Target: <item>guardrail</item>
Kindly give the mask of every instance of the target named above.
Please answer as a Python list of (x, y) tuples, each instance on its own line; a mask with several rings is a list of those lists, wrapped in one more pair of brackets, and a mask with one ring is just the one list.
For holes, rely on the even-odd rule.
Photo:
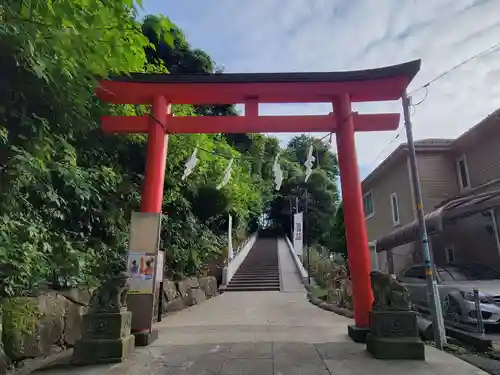
[(308, 273), (304, 266), (303, 266), (302, 262), (296, 253), (293, 245), (290, 240), (286, 235), (285, 239), (287, 243), (288, 247), (297, 268), (297, 270), (299, 274), (304, 285), (308, 285)]
[(233, 260), (228, 260), (226, 265), (223, 270), (222, 281), (222, 286), (227, 286), (238, 269), (248, 254), (251, 249), (254, 245), (258, 236), (258, 231), (249, 237), (245, 242), (238, 246), (237, 250), (234, 254)]

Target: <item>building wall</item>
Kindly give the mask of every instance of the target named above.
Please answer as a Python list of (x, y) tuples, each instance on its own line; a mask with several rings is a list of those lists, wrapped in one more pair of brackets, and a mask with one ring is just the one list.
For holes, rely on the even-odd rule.
[[(424, 209), (427, 214), (446, 201), (472, 191), (477, 193), (500, 188), (500, 117), (487, 120), (474, 130), (458, 139), (451, 147), (449, 151), (439, 151), (429, 150), (416, 152)], [(431, 236), (430, 245), (436, 265), (443, 265), (447, 263), (446, 248), (454, 248), (455, 263), (465, 263), (476, 261), (500, 268), (500, 256), (491, 216), (480, 213), (446, 225), (443, 234)], [(408, 158), (399, 156), (385, 172), (369, 183), (363, 183), (363, 193), (372, 190), (375, 215), (366, 220), (369, 241), (374, 241), (395, 229), (392, 220), (390, 195), (395, 192), (398, 197), (400, 225), (414, 221), (415, 213)], [(419, 241), (393, 249), (394, 266), (396, 274), (414, 262), (421, 262), (418, 258), (420, 252)], [(466, 159), (471, 189), (460, 190), (456, 162), (463, 154)], [(376, 261), (378, 268), (385, 272), (388, 271), (386, 252), (377, 254)], [(500, 222), (500, 207), (495, 213), (498, 226)]]
[(391, 202), (391, 193), (397, 193), (400, 221), (400, 226), (414, 220), (413, 212), (410, 183), (407, 165), (405, 158), (400, 158), (399, 161), (389, 168), (387, 172), (369, 184), (363, 186), (363, 194), (372, 191), (374, 208), (374, 215), (366, 220), (367, 231), (369, 241), (375, 241), (382, 236), (390, 232), (396, 228), (393, 224)]
[(422, 196), (424, 211), (427, 213), (432, 212), (439, 204), (445, 200), (452, 198), (458, 194), (459, 190), (454, 158), (450, 152), (418, 152), (417, 159)]
[[(457, 142), (454, 152), (454, 161), (461, 156), (465, 154), (471, 184), (471, 188), (475, 188), (500, 178), (500, 159), (499, 155), (500, 145), (500, 119), (493, 119), (483, 125), (480, 134), (472, 134), (465, 136)], [(454, 184), (458, 187), (458, 181)]]
[[(500, 119), (491, 119), (481, 125), (481, 129), (476, 130), (458, 140), (451, 157), (456, 171), (456, 160), (465, 154), (471, 188), (460, 191), (457, 172), (454, 185), (459, 190), (457, 194), (478, 193), (500, 188), (500, 159), (499, 155), (500, 145)], [(485, 212), (461, 219), (445, 227), (446, 246), (454, 246), (457, 263), (465, 263), (473, 261), (478, 261), (496, 267), (500, 266), (500, 257), (494, 231), (493, 222), (490, 215)], [(495, 212), (497, 224), (500, 218), (498, 208)]]
[[(444, 246), (437, 247), (433, 248), (435, 256), (436, 264), (446, 263), (445, 248), (454, 248), (455, 262), (461, 264), (466, 264), (473, 261), (477, 261), (490, 266), (498, 267), (500, 264), (500, 257), (496, 242), (493, 223), (490, 215), (484, 215), (480, 213), (469, 217), (458, 220), (454, 223), (446, 224), (444, 234)], [(497, 209), (496, 213), (497, 223), (499, 218)]]

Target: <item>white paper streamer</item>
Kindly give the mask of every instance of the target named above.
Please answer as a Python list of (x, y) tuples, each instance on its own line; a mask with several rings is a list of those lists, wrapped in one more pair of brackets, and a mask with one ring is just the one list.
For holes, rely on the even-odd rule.
[(231, 169), (233, 161), (231, 158), (225, 170), (225, 173), (223, 179), (216, 188), (218, 190), (219, 190), (223, 187), (229, 182), (231, 175)]
[(278, 164), (278, 160), (279, 156), (277, 155), (274, 162), (273, 167), (274, 180), (276, 187), (276, 191), (279, 191), (283, 181), (283, 174), (279, 162)]
[(199, 147), (196, 147), (193, 152), (189, 159), (187, 160), (182, 178), (182, 180), (184, 180), (191, 174), (198, 162), (197, 156), (198, 148)]
[(308, 155), (308, 157), (304, 164), (306, 168), (306, 171), (305, 182), (307, 182), (312, 172), (312, 169), (315, 158), (313, 155), (313, 148), (312, 144), (309, 148)]

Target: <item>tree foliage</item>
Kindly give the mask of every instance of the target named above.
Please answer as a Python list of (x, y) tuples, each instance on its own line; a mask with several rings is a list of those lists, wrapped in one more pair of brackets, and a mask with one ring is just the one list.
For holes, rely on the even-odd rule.
[[(181, 30), (166, 17), (149, 15), (142, 24), (137, 21), (134, 0), (118, 0), (106, 2), (98, 0), (5, 0), (0, 7), (0, 190), (0, 298), (21, 294), (47, 284), (55, 288), (95, 282), (123, 267), (131, 213), (139, 208), (147, 139), (145, 135), (106, 135), (100, 130), (99, 119), (102, 114), (134, 115), (148, 113), (148, 106), (108, 105), (95, 99), (96, 77), (133, 72), (184, 73), (212, 73), (222, 71), (205, 52), (191, 48)], [(199, 273), (209, 262), (220, 257), (226, 242), (228, 213), (232, 215), (236, 234), (243, 237), (250, 228), (255, 229), (261, 212), (270, 210), (272, 220), (282, 223), (289, 217), (281, 212), (286, 205), (284, 197), (293, 194), (300, 196), (308, 188), (308, 205), (309, 241), (331, 245), (330, 232), (322, 229), (331, 228), (337, 197), (335, 181), (337, 166), (335, 158), (324, 145), (318, 144), (317, 150), (321, 168), (316, 169), (307, 184), (303, 184), (303, 161), (309, 138), (298, 137), (284, 150), (280, 150), (278, 139), (258, 134), (170, 135), (163, 205), (162, 248), (166, 250), (168, 273), (173, 276)], [(233, 105), (194, 106), (177, 104), (173, 109), (174, 114), (189, 116), (203, 115), (232, 116), (239, 115)], [(280, 193), (274, 191), (272, 168), (274, 156), (283, 152), (283, 167), (289, 176)], [(211, 151), (198, 153), (200, 161), (194, 173), (182, 182), (184, 163), (197, 143), (201, 149)], [(214, 188), (222, 177), (228, 160), (220, 155), (234, 158), (231, 182), (221, 190)]]
[[(320, 245), (326, 247), (331, 251), (342, 252), (337, 244), (339, 232), (336, 228), (336, 214), (339, 203), (337, 184), (338, 174), (338, 163), (336, 157), (330, 150), (327, 144), (312, 137), (303, 135), (292, 138), (280, 159), (285, 171), (285, 179), (279, 194), (274, 199), (270, 207), (269, 217), (275, 225), (282, 227), (286, 231), (290, 233), (293, 219), (292, 212), (304, 212), (304, 232), (306, 245)], [(311, 144), (314, 150), (315, 166), (309, 180), (305, 183), (305, 169), (303, 165), (307, 158), (308, 151)]]

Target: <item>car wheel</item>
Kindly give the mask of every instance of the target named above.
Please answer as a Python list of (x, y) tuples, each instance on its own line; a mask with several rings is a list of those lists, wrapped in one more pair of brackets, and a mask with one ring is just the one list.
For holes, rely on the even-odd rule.
[(444, 298), (443, 305), (443, 315), (445, 319), (454, 322), (460, 322), (461, 320), (461, 310), (459, 305), (455, 299), (452, 296), (448, 295)]

